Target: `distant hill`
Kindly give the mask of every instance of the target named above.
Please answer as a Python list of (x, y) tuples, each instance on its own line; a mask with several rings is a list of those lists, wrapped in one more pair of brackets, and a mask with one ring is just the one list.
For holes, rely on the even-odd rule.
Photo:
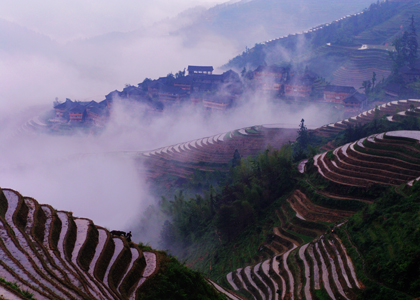
[[(388, 51), (392, 50), (391, 45), (395, 37), (408, 27), (410, 15), (414, 15), (415, 20), (420, 20), (420, 4), (415, 1), (387, 2), (373, 4), (361, 13), (349, 16), (345, 16), (330, 23), (320, 24), (308, 31), (290, 35), (259, 44), (234, 58), (225, 65), (226, 68), (232, 68), (241, 69), (245, 67), (251, 69), (265, 63), (270, 64), (280, 64), (292, 61), (296, 63), (307, 65), (329, 81), (336, 84), (347, 85), (352, 85), (359, 89), (362, 81), (371, 79), (373, 71), (377, 73), (379, 80), (389, 75), (391, 70), (392, 62), (389, 58)], [(420, 29), (418, 21), (416, 23), (417, 30)]]
[(356, 13), (369, 6), (374, 1), (368, 0), (360, 0), (340, 2), (328, 0), (315, 1), (305, 0), (294, 1), (290, 0), (281, 1), (277, 0), (244, 0), (234, 3), (228, 3), (222, 4), (201, 12), (193, 11), (197, 20), (190, 25), (181, 29), (180, 32), (185, 33), (192, 39), (198, 38), (202, 35), (209, 32), (226, 38), (240, 49), (242, 49), (246, 46), (251, 46), (258, 42), (271, 39), (291, 33), (305, 30), (322, 23), (339, 18), (345, 15)]

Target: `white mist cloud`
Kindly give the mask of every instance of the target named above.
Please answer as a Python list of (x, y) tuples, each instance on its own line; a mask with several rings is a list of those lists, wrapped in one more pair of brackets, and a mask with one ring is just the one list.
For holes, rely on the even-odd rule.
[(113, 229), (126, 228), (151, 202), (145, 181), (137, 171), (137, 167), (131, 159), (116, 155), (105, 155), (106, 151), (113, 150), (114, 143), (123, 143), (123, 141), (109, 135), (105, 136), (90, 136), (84, 135), (64, 136), (38, 134), (17, 131), (19, 122), (12, 124), (11, 120), (21, 117), (27, 117), (30, 113), (24, 113), (20, 115), (15, 115), (7, 121), (3, 120), (2, 127), (0, 134), (0, 180), (2, 188), (11, 188), (19, 191), (22, 195), (35, 198), (38, 202), (50, 204), (56, 209), (72, 211), (75, 216), (91, 218), (95, 223)]
[(86, 40), (79, 40), (63, 45), (12, 24), (0, 20), (0, 37), (4, 37), (4, 44), (0, 45), (0, 112), (9, 109), (13, 110), (36, 104), (50, 104), (57, 96), (62, 102), (67, 98), (74, 100), (103, 100), (105, 95), (113, 90), (122, 88), (126, 84), (132, 84), (136, 85), (147, 77), (156, 78), (182, 70), (189, 65), (209, 65), (220, 66), (236, 53), (234, 46), (225, 38), (211, 34), (203, 35), (192, 43), (183, 34), (170, 34), (170, 28), (175, 28), (172, 20), (154, 28), (130, 33), (116, 33)]
[[(1, 187), (15, 189), (25, 196), (33, 197), (41, 203), (47, 203), (60, 210), (68, 210), (73, 212), (75, 216), (90, 218), (97, 224), (113, 229), (123, 229), (132, 230), (140, 240), (144, 241), (134, 226), (148, 206), (156, 201), (150, 196), (144, 175), (139, 173), (140, 166), (127, 156), (118, 153), (133, 151), (145, 151), (252, 125), (275, 123), (282, 123), (286, 127), (297, 128), (301, 118), (305, 118), (306, 124), (315, 126), (331, 119), (331, 112), (314, 105), (293, 105), (274, 103), (262, 94), (256, 94), (243, 101), (239, 106), (228, 114), (222, 113), (207, 114), (200, 109), (187, 105), (175, 109), (153, 114), (142, 105), (115, 100), (111, 120), (101, 135), (76, 134), (71, 136), (39, 134), (23, 130), (21, 125), (34, 116), (44, 111), (49, 107), (44, 106), (27, 109), (0, 119), (0, 179)], [(153, 219), (149, 227), (157, 230)]]

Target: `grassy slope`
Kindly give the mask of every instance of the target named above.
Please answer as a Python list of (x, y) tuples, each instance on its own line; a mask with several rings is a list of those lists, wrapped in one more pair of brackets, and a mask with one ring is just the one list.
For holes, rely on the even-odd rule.
[(138, 292), (138, 299), (169, 299), (186, 299), (220, 300), (225, 299), (222, 295), (216, 293), (214, 289), (208, 284), (200, 273), (193, 271), (188, 268), (173, 257), (167, 255), (163, 252), (158, 252), (157, 254), (159, 258), (159, 268), (158, 272), (146, 281), (140, 288)]
[[(393, 290), (401, 291), (413, 297), (420, 297), (420, 181), (411, 189), (409, 196), (404, 196), (390, 189), (373, 204), (359, 212), (350, 219), (347, 230), (351, 240), (360, 253), (365, 264), (366, 275), (383, 285), (377, 285), (370, 282), (364, 283), (368, 286), (361, 294), (361, 299), (395, 299), (385, 287), (389, 287)], [(406, 299), (406, 295), (402, 294), (397, 297)]]

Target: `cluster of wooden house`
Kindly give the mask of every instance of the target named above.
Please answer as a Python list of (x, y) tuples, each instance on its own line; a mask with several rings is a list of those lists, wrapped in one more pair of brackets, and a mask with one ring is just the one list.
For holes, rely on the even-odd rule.
[[(271, 92), (289, 98), (308, 99), (312, 98), (314, 101), (340, 104), (344, 106), (344, 110), (351, 111), (359, 111), (366, 102), (366, 95), (359, 93), (353, 86), (322, 85), (316, 84), (320, 76), (310, 71), (306, 70), (302, 72), (297, 72), (292, 69), (275, 66), (259, 66), (249, 78), (254, 82), (254, 86), (258, 87), (265, 91)], [(314, 92), (316, 88), (317, 93)]]
[(98, 103), (94, 101), (87, 102), (73, 101), (68, 99), (63, 103), (54, 106), (56, 116), (52, 123), (57, 126), (61, 125), (90, 124), (97, 126), (103, 126), (106, 122), (113, 102), (116, 98), (144, 103), (152, 110), (158, 112), (171, 105), (188, 102), (201, 105), (207, 110), (225, 110), (234, 105), (239, 97), (246, 91), (250, 89), (258, 89), (279, 96), (288, 98), (313, 99), (314, 89), (318, 91), (316, 101), (342, 104), (346, 110), (358, 111), (366, 100), (366, 96), (358, 92), (353, 86), (316, 85), (320, 78), (316, 74), (307, 70), (303, 72), (298, 72), (290, 68), (275, 66), (261, 66), (243, 78), (237, 73), (231, 70), (225, 72), (221, 74), (213, 74), (213, 66), (188, 66), (188, 74), (180, 71), (177, 76), (169, 75), (155, 80), (147, 79), (136, 86), (128, 85), (121, 91), (116, 90), (106, 95), (104, 100)]
[(54, 106), (55, 114), (55, 118), (50, 120), (52, 124), (52, 128), (56, 128), (61, 127), (64, 125), (92, 124), (100, 127), (104, 125), (109, 115), (109, 110), (110, 104), (108, 100), (104, 100), (99, 103), (93, 100), (89, 102), (73, 101), (67, 98), (65, 102)]
[(175, 77), (168, 76), (153, 80), (140, 84), (143, 90), (150, 98), (155, 99), (164, 105), (187, 101), (190, 101), (195, 104), (201, 103), (205, 109), (212, 110), (223, 110), (229, 108), (244, 91), (244, 86), (240, 77), (236, 72), (230, 70), (221, 74), (213, 74), (213, 66), (188, 66), (188, 74), (183, 76)]

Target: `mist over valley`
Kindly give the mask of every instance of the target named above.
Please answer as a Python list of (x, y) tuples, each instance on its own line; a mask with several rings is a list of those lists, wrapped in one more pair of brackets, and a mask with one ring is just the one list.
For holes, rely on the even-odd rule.
[(15, 299), (201, 299), (205, 300), (288, 299), (413, 299), (420, 296), (420, 236), (418, 231), (420, 184), (420, 65), (417, 33), (420, 28), (420, 7), (415, 0), (370, 1), (202, 0), (101, 2), (76, 0), (69, 4), (48, 0), (17, 3), (6, 0), (0, 14), (0, 233), (0, 297)]

